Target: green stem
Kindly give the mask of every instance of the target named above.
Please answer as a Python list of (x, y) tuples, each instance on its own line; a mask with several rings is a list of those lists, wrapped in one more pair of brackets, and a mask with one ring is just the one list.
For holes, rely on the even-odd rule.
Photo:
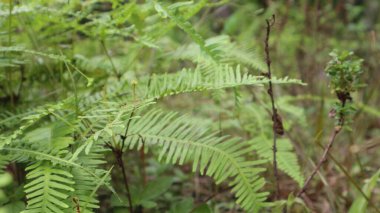
[(121, 78), (120, 74), (117, 69), (111, 57), (105, 44), (104, 40), (101, 40), (100, 42), (105, 53), (111, 64), (112, 68), (113, 71), (118, 80), (120, 80), (120, 76)]

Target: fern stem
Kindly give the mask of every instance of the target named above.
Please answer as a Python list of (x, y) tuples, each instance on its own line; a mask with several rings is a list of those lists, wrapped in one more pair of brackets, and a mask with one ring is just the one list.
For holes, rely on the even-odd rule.
[(79, 105), (78, 94), (76, 82), (73, 75), (71, 70), (67, 63), (66, 64), (66, 60), (64, 63), (69, 73), (70, 78), (72, 82), (74, 91), (75, 107), (75, 111), (77, 117), (79, 114)]
[(133, 209), (131, 195), (129, 187), (128, 180), (126, 175), (125, 166), (122, 156), (123, 152), (121, 150), (117, 150), (120, 152), (115, 151), (117, 152), (114, 151), (116, 159), (118, 164), (122, 170), (123, 179), (125, 188), (127, 192), (127, 196), (129, 204), (129, 209), (130, 213), (133, 213)]
[(132, 202), (131, 194), (129, 188), (128, 180), (125, 169), (125, 165), (122, 157), (123, 157), (125, 141), (127, 137), (130, 124), (131, 124), (132, 116), (133, 118), (135, 108), (134, 107), (128, 119), (124, 135), (121, 135), (121, 147), (117, 146), (118, 147), (114, 147), (110, 144), (107, 144), (107, 145), (112, 151), (116, 159), (117, 163), (121, 169), (122, 171), (123, 179), (125, 188), (127, 192), (127, 196), (129, 204), (129, 209), (130, 213), (133, 213), (133, 209)]
[(273, 169), (275, 180), (276, 189), (275, 190), (275, 199), (276, 201), (280, 193), (279, 176), (278, 172), (277, 159), (277, 134), (283, 135), (283, 128), (281, 118), (277, 111), (276, 107), (275, 106), (275, 101), (273, 91), (272, 80), (271, 65), (271, 61), (269, 51), (269, 39), (271, 28), (273, 25), (275, 21), (275, 16), (273, 15), (271, 20), (269, 19), (266, 20), (266, 24), (267, 26), (266, 30), (265, 47), (267, 70), (266, 76), (269, 80), (269, 87), (267, 91), (268, 95), (270, 96), (271, 102), (272, 111), (273, 131), (273, 147), (272, 145), (273, 153)]
[(105, 53), (111, 64), (112, 68), (113, 71), (118, 80), (120, 80), (120, 76), (121, 78), (120, 74), (117, 69), (111, 57), (105, 44), (104, 40), (101, 40), (100, 42)]

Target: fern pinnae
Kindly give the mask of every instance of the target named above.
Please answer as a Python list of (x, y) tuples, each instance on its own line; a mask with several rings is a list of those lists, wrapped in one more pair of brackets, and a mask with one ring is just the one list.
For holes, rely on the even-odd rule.
[[(177, 73), (172, 74), (154, 75), (149, 79), (150, 83), (143, 91), (144, 100), (155, 99), (179, 94), (199, 91), (214, 90), (252, 85), (259, 86), (268, 83), (268, 79), (258, 76), (250, 75), (247, 73), (242, 73), (239, 66), (233, 67), (229, 65), (225, 64), (223, 65), (219, 65), (215, 70), (215, 74), (207, 76), (203, 75), (199, 68), (193, 69), (184, 69)], [(277, 84), (303, 84), (301, 81), (293, 79), (283, 78), (277, 78), (273, 77), (272, 83)], [(149, 80), (146, 78), (143, 83)]]
[(260, 207), (266, 199), (267, 192), (259, 192), (265, 184), (264, 179), (258, 175), (266, 169), (259, 166), (266, 161), (261, 160), (248, 163), (244, 158), (245, 153), (252, 152), (252, 148), (241, 143), (239, 139), (226, 137), (216, 137), (216, 133), (212, 134), (208, 134), (204, 130), (205, 126), (191, 123), (188, 116), (177, 116), (176, 113), (165, 113), (156, 110), (148, 112), (132, 122), (130, 131), (132, 135), (126, 140), (130, 148), (137, 147), (136, 143), (140, 137), (144, 139), (145, 145), (151, 146), (158, 145), (160, 148), (158, 159), (165, 159), (166, 163), (177, 163), (181, 164), (190, 159), (193, 161), (193, 171), (199, 170), (203, 174), (213, 177), (217, 183), (224, 181), (229, 178), (235, 180), (229, 183), (237, 197), (237, 201), (245, 210), (252, 210)]
[[(270, 125), (267, 119), (264, 118), (265, 114), (263, 110), (260, 106), (255, 104), (255, 105), (246, 109), (249, 113), (253, 115), (254, 119), (257, 123), (256, 127), (259, 128), (255, 131), (252, 131), (252, 129), (248, 129), (256, 136), (249, 140), (248, 142), (260, 157), (269, 161), (273, 161), (272, 148), (272, 143), (269, 137), (265, 127)], [(277, 157), (278, 165), (279, 169), (287, 174), (301, 186), (303, 185), (304, 179), (296, 154), (293, 151), (293, 147), (289, 139), (283, 138), (278, 139)]]
[(28, 203), (27, 209), (23, 211), (23, 213), (42, 212), (46, 212), (63, 213), (63, 210), (68, 208), (70, 206), (63, 201), (68, 197), (67, 191), (75, 191), (71, 186), (74, 182), (72, 180), (73, 176), (68, 172), (64, 170), (52, 166), (52, 164), (48, 162), (41, 161), (26, 168), (27, 171), (29, 171), (26, 177), (32, 181), (25, 185), (25, 193), (27, 193)]

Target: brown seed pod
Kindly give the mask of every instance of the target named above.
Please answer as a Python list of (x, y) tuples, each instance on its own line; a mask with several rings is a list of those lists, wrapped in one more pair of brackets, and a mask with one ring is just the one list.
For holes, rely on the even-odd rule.
[(276, 133), (276, 134), (280, 135), (284, 135), (284, 129), (281, 116), (276, 112), (274, 116), (272, 117), (273, 123), (273, 127)]

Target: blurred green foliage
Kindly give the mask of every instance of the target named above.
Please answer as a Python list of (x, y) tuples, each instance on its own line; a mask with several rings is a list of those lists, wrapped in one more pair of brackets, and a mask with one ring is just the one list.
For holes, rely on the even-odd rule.
[[(0, 212), (18, 212), (27, 205), (23, 185), (36, 179), (32, 176), (28, 178), (24, 169), (45, 161), (44, 167), (58, 170), (44, 170), (44, 174), (55, 175), (69, 172), (74, 178), (67, 177), (65, 189), (81, 189), (88, 197), (66, 192), (63, 199), (68, 211), (75, 209), (73, 198), (78, 197), (83, 209), (100, 212), (128, 212), (121, 171), (115, 166), (111, 171), (111, 165), (116, 164), (110, 151), (102, 146), (109, 140), (118, 141), (126, 120), (150, 120), (144, 110), (152, 106), (165, 112), (172, 111), (191, 114), (181, 120), (188, 123), (176, 129), (185, 130), (198, 127), (200, 132), (191, 132), (198, 135), (207, 131), (223, 138), (227, 135), (242, 139), (234, 144), (245, 143), (249, 149), (231, 154), (247, 163), (260, 160), (260, 166), (253, 165), (250, 171), (263, 168), (260, 178), (265, 178), (265, 184), (259, 192), (270, 192), (262, 211), (280, 211), (287, 205), (289, 212), (306, 212), (306, 208), (318, 212), (336, 212), (359, 211), (376, 212), (375, 208), (364, 200), (337, 165), (329, 160), (307, 192), (309, 200), (295, 199), (291, 194), (303, 183), (303, 179), (314, 167), (313, 163), (320, 155), (318, 144), (324, 144), (334, 123), (328, 120), (328, 113), (333, 105), (337, 112), (350, 113), (351, 131), (341, 134), (332, 151), (337, 160), (360, 185), (370, 178), (370, 183), (364, 186), (366, 194), (374, 201), (379, 200), (378, 187), (380, 128), (379, 60), (380, 54), (379, 25), (380, 3), (376, 0), (307, 0), (303, 1), (237, 0), (154, 1), (124, 0), (9, 0), (0, 2), (0, 115), (1, 153), (0, 167), (9, 172), (0, 175)], [(161, 155), (183, 156), (159, 146), (146, 147), (146, 164), (142, 165), (141, 152), (125, 150), (125, 159), (135, 207), (146, 212), (225, 212), (240, 211), (230, 187), (233, 177), (216, 186), (211, 178), (192, 172), (190, 160), (179, 166), (166, 165), (156, 159)], [(274, 76), (280, 78), (276, 83), (292, 82), (297, 84), (275, 85), (276, 106), (283, 117), (286, 135), (279, 140), (281, 200), (274, 203), (273, 194), (270, 103), (264, 88), (258, 85), (265, 70), (264, 55), (265, 19), (277, 15), (269, 42)], [(336, 98), (329, 90), (349, 92), (353, 102), (342, 109), (341, 104), (332, 105)], [(139, 129), (134, 132), (157, 130), (163, 122), (158, 122), (156, 128)], [(134, 106), (139, 112), (134, 118), (129, 116)], [(308, 86), (301, 86), (291, 79), (299, 79)], [(136, 134), (136, 147), (141, 148), (141, 141)], [(95, 175), (90, 175), (80, 168), (89, 168)], [(16, 170), (6, 167), (16, 161)], [(332, 49), (348, 50), (344, 52), (334, 52), (329, 56)], [(143, 183), (143, 167), (146, 173), (147, 183)], [(9, 149), (24, 150), (16, 155)], [(182, 139), (188, 135), (184, 133), (175, 136)]]

